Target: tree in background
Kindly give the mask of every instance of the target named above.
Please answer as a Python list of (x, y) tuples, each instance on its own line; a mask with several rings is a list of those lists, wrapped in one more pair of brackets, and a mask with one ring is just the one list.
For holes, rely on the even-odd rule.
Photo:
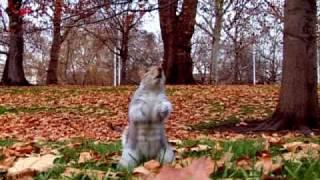
[[(53, 37), (51, 49), (50, 54), (50, 59), (47, 72), (47, 77), (46, 84), (58, 84), (58, 68), (60, 52), (61, 46), (64, 41), (68, 35), (74, 25), (75, 26), (80, 21), (86, 18), (88, 18), (95, 13), (98, 8), (102, 7), (107, 4), (100, 4), (96, 6), (89, 1), (80, 1), (75, 4), (72, 3), (72, 1), (66, 3), (62, 0), (54, 0), (53, 3), (54, 11), (52, 19), (53, 19)], [(68, 17), (64, 17), (63, 15), (68, 15)]]
[(203, 20), (203, 22), (201, 23), (197, 23), (197, 26), (207, 34), (211, 37), (211, 48), (210, 57), (211, 61), (210, 66), (209, 81), (210, 85), (214, 80), (214, 83), (218, 83), (219, 79), (218, 74), (218, 60), (219, 56), (218, 53), (220, 49), (221, 32), (223, 27), (223, 23), (224, 21), (223, 17), (226, 13), (231, 5), (233, 1), (221, 0), (203, 0), (201, 1), (200, 2), (200, 15)]
[(280, 92), (280, 101), (270, 121), (264, 123), (256, 128), (260, 130), (273, 130), (292, 129), (301, 130), (305, 133), (309, 134), (312, 128), (316, 128), (319, 124), (319, 112), (317, 88), (317, 64), (316, 35), (317, 11), (316, 0), (300, 1), (302, 0), (285, 0), (284, 29), (284, 45), (283, 54), (284, 58), (283, 65), (283, 75)]
[(58, 75), (57, 75), (60, 51), (62, 41), (61, 34), (61, 25), (62, 19), (61, 21), (63, 0), (54, 0), (54, 5), (53, 24), (53, 37), (52, 44), (50, 52), (50, 59), (48, 68), (47, 73), (47, 78), (46, 83), (49, 84), (57, 84), (58, 82)]
[(23, 4), (22, 0), (8, 0), (8, 6), (6, 10), (9, 17), (9, 44), (8, 42), (9, 50), (5, 66), (2, 79), (2, 84), (7, 85), (29, 85), (29, 82), (26, 80), (23, 68), (24, 41), (24, 37), (23, 36), (24, 32), (23, 27), (23, 16), (25, 13), (27, 11), (21, 8)]
[(195, 20), (198, 0), (187, 1), (167, 0), (158, 0), (159, 4), (159, 10), (160, 24), (162, 37), (164, 48), (163, 64), (168, 84), (191, 84), (195, 82), (193, 76), (193, 66), (191, 56), (191, 39), (194, 32)]

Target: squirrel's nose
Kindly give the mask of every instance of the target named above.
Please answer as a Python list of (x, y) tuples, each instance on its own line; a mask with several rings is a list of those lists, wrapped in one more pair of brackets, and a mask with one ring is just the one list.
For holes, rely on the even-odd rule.
[(158, 68), (158, 71), (162, 71), (162, 67), (160, 65)]

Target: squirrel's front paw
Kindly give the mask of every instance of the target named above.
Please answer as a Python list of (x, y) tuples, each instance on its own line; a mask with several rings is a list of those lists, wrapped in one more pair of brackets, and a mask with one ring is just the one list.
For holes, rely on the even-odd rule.
[(159, 112), (161, 119), (165, 119), (171, 112), (172, 111), (172, 107), (171, 103), (167, 102), (162, 102), (164, 103), (161, 103), (160, 107)]

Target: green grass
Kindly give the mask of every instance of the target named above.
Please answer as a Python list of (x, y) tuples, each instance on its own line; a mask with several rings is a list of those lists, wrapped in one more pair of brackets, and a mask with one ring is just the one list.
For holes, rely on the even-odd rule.
[(81, 152), (93, 152), (98, 153), (101, 157), (105, 158), (104, 157), (118, 153), (120, 153), (121, 149), (121, 145), (120, 142), (108, 143), (101, 143), (93, 141), (88, 140), (84, 140), (84, 141), (74, 147), (70, 146), (65, 146), (60, 149), (59, 150), (62, 155), (63, 156), (56, 161), (62, 164), (67, 163), (68, 163), (72, 161), (74, 162), (78, 161)]
[(34, 179), (37, 180), (43, 180), (54, 179), (58, 179), (65, 170), (66, 166), (56, 165), (55, 167), (50, 169), (46, 172), (41, 173), (37, 175)]
[[(38, 174), (35, 178), (36, 180), (55, 179), (66, 179), (79, 180), (86, 179), (90, 180), (98, 177), (88, 177), (85, 172), (92, 170), (98, 170), (105, 173), (112, 172), (117, 172), (120, 179), (132, 179), (133, 175), (129, 172), (125, 171), (119, 171), (117, 168), (117, 160), (112, 159), (113, 155), (119, 156), (121, 151), (121, 145), (119, 141), (111, 143), (106, 143), (82, 139), (74, 139), (66, 141), (56, 141), (36, 143), (42, 147), (49, 147), (53, 149), (58, 149), (62, 157), (55, 159), (55, 167), (46, 172)], [(231, 153), (232, 157), (229, 165), (219, 169), (210, 176), (213, 179), (222, 179), (226, 178), (237, 179), (261, 179), (263, 175), (260, 169), (255, 169), (254, 166), (249, 170), (240, 169), (236, 164), (237, 160), (245, 157), (250, 159), (255, 164), (257, 154), (264, 152), (264, 143), (263, 139), (247, 139), (216, 141), (208, 139), (190, 140), (183, 140), (182, 143), (177, 145), (176, 149), (184, 148), (188, 150), (181, 154), (180, 154), (183, 158), (194, 157), (192, 158), (208, 157), (214, 160), (218, 160), (222, 158), (226, 152)], [(320, 160), (305, 159), (299, 162), (285, 161), (282, 170), (268, 175), (270, 178), (274, 177), (285, 179), (296, 179), (315, 180), (320, 178)], [(92, 152), (98, 154), (100, 158), (96, 160), (92, 160), (82, 163), (78, 163), (79, 156), (81, 152)], [(271, 145), (269, 152), (273, 157), (281, 155), (284, 151), (281, 145)], [(72, 175), (69, 177), (65, 177), (62, 175), (67, 167), (79, 169), (82, 173)], [(9, 146), (13, 144), (14, 140), (0, 140), (0, 146)], [(200, 145), (206, 145), (208, 149), (191, 151), (191, 148), (197, 147)], [(315, 137), (312, 142), (320, 143)], [(299, 139), (288, 139), (288, 141), (296, 141)]]
[(307, 160), (307, 159), (300, 162), (295, 162), (289, 161), (285, 162), (284, 170), (283, 175), (285, 177), (288, 179), (305, 180), (311, 180), (320, 179), (320, 161), (318, 160)]
[(19, 113), (17, 112), (31, 113), (43, 111), (48, 111), (52, 110), (52, 108), (36, 106), (35, 104), (35, 106), (27, 107), (8, 107), (0, 106), (0, 116), (1, 114), (10, 113)]
[(222, 149), (223, 147), (223, 152), (231, 152), (234, 154), (233, 159), (237, 159), (241, 157), (247, 156), (252, 158), (253, 156), (254, 158), (258, 151), (259, 152), (263, 150), (263, 144), (261, 141), (253, 140), (239, 140), (235, 141), (225, 141), (221, 143)]
[(215, 101), (211, 103), (210, 106), (210, 111), (213, 112), (224, 112), (225, 110), (224, 104), (223, 106), (220, 102), (217, 101)]
[(241, 105), (240, 108), (240, 113), (243, 115), (249, 115), (254, 113), (256, 108), (256, 107), (249, 105)]
[[(44, 147), (49, 147), (53, 149), (58, 149), (61, 156), (55, 160), (55, 167), (51, 169), (47, 172), (39, 174), (36, 178), (37, 180), (52, 179), (93, 179), (88, 177), (82, 174), (76, 174), (71, 177), (66, 177), (62, 178), (62, 174), (66, 167), (70, 167), (75, 168), (82, 170), (88, 169), (104, 171), (105, 172), (112, 171), (116, 171), (117, 167), (117, 162), (108, 159), (108, 156), (119, 155), (121, 150), (121, 146), (120, 142), (106, 143), (99, 142), (88, 140), (78, 139), (74, 139), (69, 141), (45, 142), (38, 142), (39, 146)], [(77, 163), (81, 152), (88, 152), (97, 153), (101, 158), (97, 160), (92, 160), (82, 163)]]
[(1, 106), (0, 107), (0, 115), (3, 114), (12, 112), (12, 109)]
[(0, 139), (0, 147), (8, 147), (14, 144), (16, 142), (14, 140), (10, 139)]
[[(199, 140), (187, 140), (183, 141), (181, 145), (178, 145), (178, 148), (190, 148), (195, 147), (198, 145), (207, 145), (209, 148), (205, 150), (199, 151), (188, 151), (183, 153), (182, 156), (186, 158), (187, 157), (200, 157), (205, 156), (210, 157), (214, 159), (219, 159), (225, 152), (229, 152), (233, 154), (233, 159), (238, 159), (238, 158), (247, 156), (250, 157), (254, 157), (257, 153), (262, 151), (264, 147), (262, 141), (256, 140), (246, 140), (228, 141), (216, 142), (209, 140), (204, 140), (206, 139), (198, 141)], [(222, 148), (222, 150), (217, 150), (215, 147), (216, 143), (219, 143)]]
[(97, 88), (91, 89), (97, 92), (110, 93), (120, 93), (126, 91), (131, 91), (131, 88), (127, 86), (121, 86), (117, 87), (107, 87)]
[(191, 126), (191, 127), (193, 130), (204, 131), (204, 132), (209, 131), (215, 128), (216, 127), (230, 124), (234, 124), (240, 122), (240, 119), (234, 116), (230, 116), (223, 120), (219, 120), (215, 119), (204, 121), (197, 124)]
[(216, 143), (210, 140), (205, 139), (201, 140), (186, 140), (182, 141), (182, 144), (178, 145), (178, 148), (190, 148), (195, 147), (198, 145), (206, 145), (211, 147), (205, 150), (199, 151), (188, 151), (183, 153), (182, 156), (182, 157), (186, 158), (187, 157), (200, 157), (205, 156), (214, 158), (215, 157), (217, 152), (215, 149), (215, 145)]
[(110, 113), (110, 111), (105, 107), (89, 106), (81, 105), (66, 107), (60, 106), (62, 107), (49, 107), (43, 106), (33, 105), (29, 107), (24, 106), (20, 107), (8, 107), (0, 106), (0, 115), (7, 113), (21, 113), (19, 112), (26, 113), (46, 112), (56, 112), (54, 113), (70, 112), (80, 114), (86, 114), (105, 115), (109, 115)]
[(49, 89), (41, 86), (31, 86), (33, 87), (28, 87), (20, 88), (22, 87), (17, 88), (13, 87), (6, 87), (1, 89), (0, 92), (13, 94), (17, 95), (24, 94), (38, 94), (44, 92), (48, 90)]

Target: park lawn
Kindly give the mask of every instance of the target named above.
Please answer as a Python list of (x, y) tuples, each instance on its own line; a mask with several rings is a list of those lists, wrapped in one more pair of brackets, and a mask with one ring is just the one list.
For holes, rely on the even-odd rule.
[[(18, 159), (36, 155), (55, 154), (54, 166), (50, 166), (50, 170), (41, 173), (31, 174), (38, 179), (130, 179), (141, 176), (141, 171), (134, 174), (130, 172), (118, 171), (116, 167), (121, 151), (120, 138), (122, 130), (127, 123), (127, 110), (130, 97), (136, 87), (129, 86), (111, 87), (91, 86), (87, 87), (77, 86), (57, 86), (47, 87), (35, 86), (33, 87), (1, 87), (0, 92), (0, 148), (0, 178), (6, 176), (6, 170), (2, 170), (11, 167)], [(168, 136), (176, 150), (177, 159), (172, 166), (176, 167), (187, 167), (193, 159), (208, 157), (213, 164), (212, 178), (247, 178), (257, 179), (262, 178), (311, 179), (320, 178), (319, 147), (319, 137), (304, 137), (296, 133), (289, 133), (239, 134), (228, 132), (212, 132), (213, 128), (226, 122), (238, 123), (240, 127), (244, 125), (243, 120), (261, 120), (270, 116), (276, 105), (278, 94), (278, 86), (244, 86), (167, 86), (167, 94), (173, 104), (174, 110), (166, 125)], [(149, 175), (159, 171), (158, 167), (150, 170)], [(11, 157), (12, 163), (4, 164)]]

